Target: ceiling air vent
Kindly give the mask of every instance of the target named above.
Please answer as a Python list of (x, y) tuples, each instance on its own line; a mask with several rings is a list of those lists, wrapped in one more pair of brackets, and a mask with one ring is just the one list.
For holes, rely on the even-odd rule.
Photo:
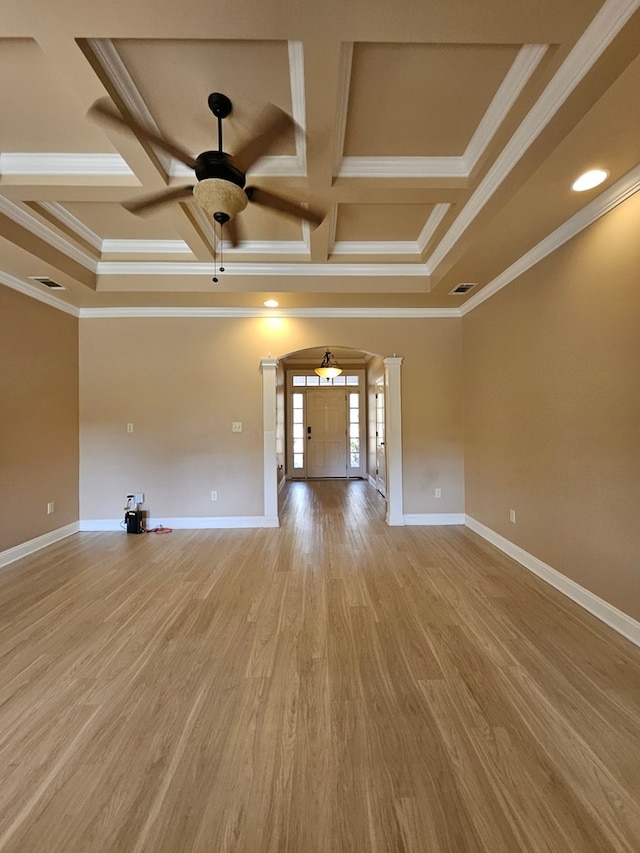
[(477, 283), (460, 283), (451, 291), (449, 295), (456, 295), (465, 294), (477, 286)]
[(34, 276), (29, 278), (34, 281), (36, 281), (51, 289), (65, 290), (66, 288), (51, 279), (47, 277)]

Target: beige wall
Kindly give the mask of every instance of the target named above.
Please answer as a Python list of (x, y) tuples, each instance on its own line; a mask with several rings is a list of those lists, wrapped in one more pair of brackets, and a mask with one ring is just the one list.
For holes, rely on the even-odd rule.
[[(640, 246), (640, 197), (639, 193), (464, 318), (466, 513), (635, 618), (640, 618)], [(516, 509), (516, 525), (509, 522), (509, 508)]]
[[(403, 355), (404, 512), (463, 512), (462, 389), (461, 321), (456, 319), (410, 320), (150, 319), (87, 319), (80, 322), (81, 382), (81, 518), (116, 518), (121, 512), (127, 492), (144, 491), (152, 518), (263, 515), (263, 462), (261, 358), (279, 356), (312, 346), (347, 346), (367, 352)], [(243, 421), (243, 433), (231, 433), (231, 421)], [(432, 499), (434, 482), (443, 489), (443, 500)], [(218, 490), (218, 503), (209, 501), (210, 490)], [(126, 433), (126, 423), (134, 422), (134, 434)]]
[[(8, 288), (0, 285), (0, 483), (0, 552), (76, 521), (78, 517), (78, 322), (75, 318)], [(53, 500), (55, 508), (54, 514), (47, 515), (47, 504)]]

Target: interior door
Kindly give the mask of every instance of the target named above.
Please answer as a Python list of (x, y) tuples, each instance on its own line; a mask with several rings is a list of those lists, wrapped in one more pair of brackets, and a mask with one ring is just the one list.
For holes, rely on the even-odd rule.
[(376, 382), (376, 489), (386, 498), (386, 477), (385, 408), (384, 378), (380, 377)]
[(317, 389), (307, 388), (306, 395), (307, 411), (306, 415), (307, 433), (307, 477), (312, 478), (335, 477), (347, 477), (347, 450), (346, 395), (344, 389), (338, 388)]

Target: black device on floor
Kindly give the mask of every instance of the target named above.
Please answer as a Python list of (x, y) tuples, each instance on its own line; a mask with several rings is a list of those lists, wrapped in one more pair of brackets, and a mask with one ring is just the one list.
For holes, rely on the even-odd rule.
[(142, 520), (142, 510), (129, 510), (125, 512), (125, 520), (127, 533), (138, 534), (143, 533)]

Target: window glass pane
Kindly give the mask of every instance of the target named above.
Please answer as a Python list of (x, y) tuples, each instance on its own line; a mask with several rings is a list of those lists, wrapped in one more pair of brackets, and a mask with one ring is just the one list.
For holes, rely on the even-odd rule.
[(293, 443), (293, 449), (294, 455), (302, 455), (304, 448), (304, 442), (303, 438), (294, 438)]
[(333, 380), (333, 384), (337, 386), (344, 386), (346, 382), (346, 377), (343, 375), (342, 375), (335, 377)]
[(350, 456), (350, 464), (352, 468), (359, 468), (359, 453), (351, 453)]
[(306, 378), (305, 376), (297, 375), (293, 375), (292, 380), (292, 384), (295, 386), (302, 386), (306, 384)]
[(306, 384), (309, 386), (318, 386), (320, 383), (320, 377), (316, 375), (314, 376), (310, 376), (306, 377)]
[(293, 462), (294, 468), (299, 469), (304, 467), (303, 464), (303, 454), (294, 454), (294, 457)]
[(350, 409), (349, 412), (349, 419), (351, 423), (358, 423), (359, 421), (359, 410), (357, 409)]
[(303, 423), (294, 423), (293, 428), (293, 437), (297, 439), (303, 438)]
[(359, 424), (355, 423), (356, 424), (350, 424), (349, 431), (349, 436), (352, 438), (359, 438)]
[(358, 385), (359, 383), (359, 376), (355, 375), (351, 375), (346, 377), (346, 384), (349, 385)]
[(303, 408), (303, 393), (295, 393), (292, 395), (293, 399), (293, 409)]
[(360, 397), (359, 393), (349, 393), (349, 404), (351, 408), (359, 408), (359, 401)]
[(293, 424), (303, 424), (303, 411), (300, 407), (300, 409), (294, 409), (293, 414)]

